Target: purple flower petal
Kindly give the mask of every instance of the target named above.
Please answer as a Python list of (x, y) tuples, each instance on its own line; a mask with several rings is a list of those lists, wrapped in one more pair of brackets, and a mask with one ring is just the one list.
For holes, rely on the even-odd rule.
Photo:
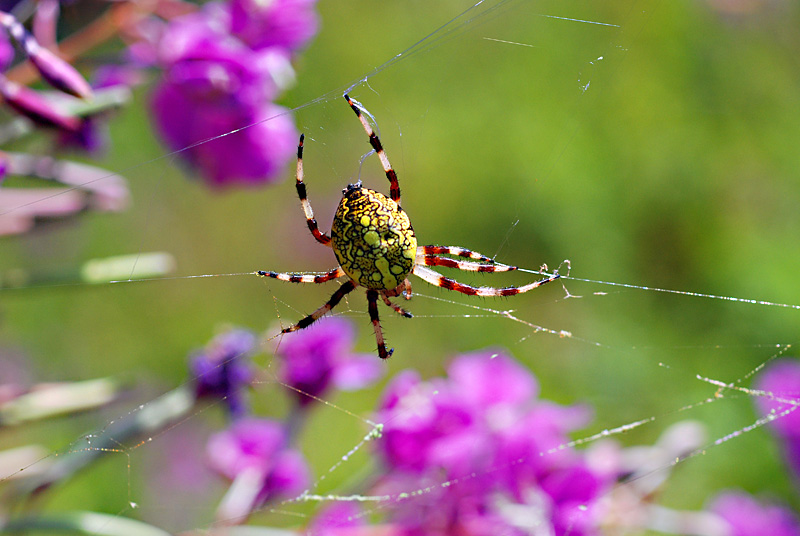
[(338, 318), (327, 318), (319, 321), (307, 329), (287, 334), (282, 340), (276, 351), (282, 362), (280, 373), (281, 379), (297, 390), (298, 403), (309, 404), (331, 387), (350, 390), (366, 387), (378, 379), (385, 371), (385, 366), (372, 356), (354, 354), (352, 348), (355, 336), (351, 322)]
[(275, 496), (291, 496), (296, 495), (306, 489), (311, 481), (311, 475), (304, 457), (298, 450), (283, 450), (276, 458), (273, 469), (266, 481), (258, 502), (262, 503)]
[(287, 446), (288, 437), (285, 428), (279, 423), (271, 420), (252, 418), (243, 418), (234, 422), (229, 429), (211, 436), (207, 444), (207, 453), (210, 467), (233, 482), (242, 475), (250, 479), (255, 476), (257, 486), (248, 502), (255, 506), (260, 505), (274, 497), (291, 495), (302, 491), (310, 481), (310, 473), (304, 458), (300, 452)]
[(437, 440), (430, 446), (426, 462), (429, 467), (438, 467), (444, 469), (444, 474), (451, 478), (463, 477), (477, 471), (483, 473), (491, 470), (492, 456), (495, 445), (492, 437), (477, 427), (469, 427), (460, 432), (444, 435)]
[(181, 150), (181, 155), (203, 175), (209, 185), (219, 187), (235, 185), (259, 185), (279, 179), (283, 169), (295, 153), (298, 134), (290, 116), (284, 108), (268, 103), (255, 108), (234, 99), (226, 104), (222, 101), (195, 99), (180, 86), (163, 84), (156, 89), (153, 99), (153, 106), (156, 122), (169, 146), (174, 150)]
[(100, 153), (107, 147), (109, 136), (106, 122), (96, 116), (92, 117), (87, 117), (80, 120), (80, 127), (75, 131), (70, 131), (60, 130), (57, 143), (60, 147), (81, 149), (94, 154)]
[(731, 531), (730, 536), (797, 536), (800, 532), (800, 523), (794, 514), (787, 508), (774, 504), (762, 504), (746, 493), (730, 491), (722, 493), (715, 498), (710, 506), (710, 510), (718, 514), (729, 524)]
[(542, 479), (540, 485), (556, 504), (585, 504), (596, 498), (601, 488), (601, 481), (588, 468), (581, 464), (576, 464), (571, 467), (553, 472)]
[(266, 474), (271, 470), (280, 451), (284, 449), (287, 438), (286, 433), (282, 426), (276, 422), (264, 419), (250, 418), (245, 418), (235, 421), (228, 430), (213, 435), (209, 440), (207, 446), (207, 453), (211, 467), (224, 476), (232, 480), (240, 473), (248, 469), (256, 469)]
[(523, 367), (506, 354), (500, 351), (484, 351), (460, 356), (452, 362), (448, 369), (449, 378), (455, 385), (455, 389), (469, 393), (469, 398), (473, 400), (475, 404), (483, 406), (491, 406), (497, 404), (517, 405), (530, 402), (538, 395), (538, 385), (533, 376)]
[(22, 115), (42, 126), (53, 127), (74, 132), (80, 129), (81, 121), (77, 118), (66, 115), (59, 110), (50, 102), (45, 99), (35, 91), (0, 76), (0, 93), (9, 105)]
[(15, 50), (8, 37), (7, 33), (0, 31), (0, 71), (5, 71), (9, 67), (15, 56)]
[(341, 390), (349, 391), (362, 389), (371, 385), (383, 376), (386, 371), (386, 365), (384, 361), (377, 360), (373, 354), (363, 354), (361, 355), (354, 355), (338, 364), (334, 371), (333, 378), (333, 382), (336, 387)]
[(23, 49), (43, 78), (54, 87), (62, 91), (80, 98), (90, 98), (92, 94), (91, 88), (88, 83), (76, 69), (47, 49), (39, 45), (35, 39), (13, 15), (0, 10), (0, 23), (18, 43)]
[[(780, 360), (774, 362), (762, 371), (756, 382), (756, 387), (760, 390), (766, 391), (772, 394), (774, 398), (761, 397), (757, 398), (757, 404), (762, 414), (766, 415), (771, 413), (779, 414), (791, 409), (793, 400), (800, 406), (800, 364), (795, 360)], [(774, 421), (771, 426), (782, 435), (797, 437), (800, 441), (800, 407), (798, 409), (790, 412)], [(775, 400), (776, 397), (785, 401)]]
[(202, 11), (174, 19), (162, 34), (157, 53), (157, 61), (165, 70), (164, 78), (153, 93), (152, 111), (161, 134), (168, 145), (200, 172), (210, 186), (259, 185), (276, 180), (295, 153), (298, 134), (288, 110), (269, 102), (293, 76), (287, 52), (275, 50), (256, 51), (238, 39), (227, 34), (227, 15), (218, 5), (208, 4)]
[(190, 357), (190, 369), (194, 377), (196, 397), (214, 397), (225, 401), (233, 417), (240, 417), (246, 413), (247, 409), (244, 389), (252, 382), (253, 372), (248, 359), (256, 346), (256, 336), (247, 330), (236, 329), (224, 333), (214, 338), (203, 351), (197, 352)]
[(92, 91), (91, 87), (84, 77), (74, 68), (65, 61), (58, 57), (48, 50), (44, 48), (38, 48), (36, 53), (30, 56), (30, 60), (45, 80), (51, 85), (59, 90), (77, 97), (85, 99), (89, 99), (92, 95)]
[[(383, 438), (380, 444), (384, 457), (392, 466), (406, 470), (421, 472), (431, 469), (441, 469), (445, 458), (442, 454), (442, 448), (437, 448), (439, 443), (462, 433), (470, 433), (478, 417), (462, 399), (450, 392), (446, 385), (437, 388), (429, 384), (408, 384), (409, 389), (399, 397), (392, 411), (381, 412), (379, 418), (384, 423)], [(460, 443), (448, 456), (450, 465), (463, 466), (458, 457), (471, 457), (471, 449), (464, 443)]]
[(770, 427), (782, 441), (785, 455), (787, 462), (796, 475), (800, 476), (800, 364), (795, 360), (780, 360), (773, 363), (762, 371), (756, 380), (756, 388), (771, 394), (772, 398), (766, 397), (757, 397), (756, 404), (763, 415), (774, 415), (780, 417), (770, 423)]
[(257, 0), (231, 0), (230, 5), (230, 23), (232, 32), (254, 49), (277, 46), (293, 50), (303, 47), (316, 34), (318, 27), (318, 18), (314, 8), (317, 0), (275, 0), (268, 2)]
[(1, 151), (0, 152), (0, 186), (8, 174), (10, 165), (9, 159), (7, 154)]
[(307, 532), (308, 535), (319, 536), (347, 536), (347, 529), (362, 526), (364, 523), (361, 517), (361, 510), (358, 505), (352, 502), (337, 502), (323, 508), (320, 513), (316, 515)]
[(384, 389), (379, 407), (381, 411), (394, 410), (409, 392), (421, 383), (421, 380), (418, 373), (413, 370), (404, 370), (394, 376)]

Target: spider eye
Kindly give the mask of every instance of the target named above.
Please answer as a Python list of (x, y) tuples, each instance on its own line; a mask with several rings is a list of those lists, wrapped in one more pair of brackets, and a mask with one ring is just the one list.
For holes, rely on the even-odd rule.
[(359, 180), (354, 184), (348, 184), (347, 188), (346, 188), (342, 190), (342, 194), (345, 195), (349, 192), (356, 191), (354, 190), (359, 190), (362, 188), (362, 184), (361, 180)]

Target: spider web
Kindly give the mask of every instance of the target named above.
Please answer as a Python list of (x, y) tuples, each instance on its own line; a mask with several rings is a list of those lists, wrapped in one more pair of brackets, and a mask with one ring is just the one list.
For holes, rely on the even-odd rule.
[[(701, 422), (708, 436), (686, 451), (653, 467), (650, 475), (670, 475), (658, 503), (677, 509), (699, 509), (713, 492), (733, 486), (773, 495), (800, 506), (771, 439), (753, 408), (752, 376), (777, 357), (793, 355), (797, 312), (793, 244), (798, 190), (789, 173), (796, 168), (794, 113), (781, 107), (782, 90), (797, 89), (792, 45), (779, 39), (798, 14), (783, 6), (761, 7), (750, 13), (724, 13), (705, 3), (631, 2), (602, 7), (593, 3), (497, 1), (428, 4), (320, 6), (324, 30), (303, 57), (299, 84), (288, 98), (306, 138), (306, 181), (318, 221), (329, 222), (343, 186), (358, 179), (381, 192), (388, 188), (375, 157), (368, 155), (365, 135), (340, 96), (346, 89), (370, 110), (403, 189), (403, 203), (422, 242), (464, 246), (525, 268), (514, 274), (454, 274), (464, 282), (501, 286), (529, 282), (543, 263), (563, 274), (561, 282), (509, 299), (465, 298), (414, 280), (413, 321), (381, 311), (384, 330), (394, 351), (388, 376), (410, 367), (426, 378), (439, 376), (452, 355), (502, 345), (536, 374), (546, 398), (565, 404), (585, 401), (595, 409), (595, 421), (564, 447), (583, 447), (612, 436), (627, 445), (652, 444), (675, 423), (691, 419)], [(85, 380), (113, 375), (134, 387), (127, 399), (100, 415), (89, 413), (1, 437), (12, 446), (40, 443), (47, 448), (6, 478), (33, 473), (80, 454), (104, 459), (51, 494), (53, 510), (91, 510), (144, 519), (173, 532), (219, 528), (210, 515), (225, 488), (222, 482), (177, 460), (201, 460), (204, 439), (224, 424), (215, 406), (181, 412), (187, 351), (202, 345), (222, 323), (262, 330), (270, 338), (327, 299), (336, 284), (299, 286), (245, 276), (257, 269), (308, 272), (332, 268), (333, 258), (308, 235), (290, 181), (263, 191), (213, 196), (187, 182), (144, 127), (140, 111), (129, 111), (114, 126), (125, 135), (114, 136), (113, 168), (130, 178), (137, 206), (121, 217), (91, 216), (86, 223), (3, 246), (3, 270), (23, 265), (36, 277), (54, 277), (96, 256), (168, 250), (177, 259), (180, 275), (160, 280), (93, 286), (83, 284), (4, 289), (0, 338), (34, 362), (36, 380)], [(305, 493), (261, 510), (252, 523), (277, 527), (304, 526), (324, 502), (359, 501), (367, 518), (411, 497), (469, 480), (426, 482), (395, 495), (367, 495), (357, 487), (371, 468), (370, 446), (381, 426), (371, 415), (381, 388), (320, 398), (300, 441), (316, 479)], [(281, 418), (290, 387), (277, 381), (268, 350), (253, 397), (256, 413)], [(358, 325), (357, 349), (371, 352), (374, 345), (363, 296), (355, 292), (334, 312)], [(193, 487), (176, 496), (159, 475), (184, 470)], [(124, 427), (144, 419), (153, 433), (127, 440)], [(784, 47), (778, 51), (767, 44), (773, 30)], [(643, 474), (619, 486), (635, 486)]]

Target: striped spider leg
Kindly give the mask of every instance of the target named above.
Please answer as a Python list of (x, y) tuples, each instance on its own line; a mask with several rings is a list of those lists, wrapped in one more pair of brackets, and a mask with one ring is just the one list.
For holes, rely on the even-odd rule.
[[(501, 288), (489, 287), (474, 287), (443, 276), (426, 266), (441, 266), (458, 269), (464, 271), (489, 272), (503, 272), (517, 270), (517, 267), (498, 263), (486, 255), (460, 247), (431, 245), (418, 247), (417, 260), (412, 273), (429, 283), (434, 285), (466, 294), (489, 297), (494, 296), (508, 296), (527, 292), (561, 277), (557, 273), (541, 280), (519, 287), (505, 287)], [(463, 261), (441, 256), (448, 255), (473, 259), (479, 262)]]

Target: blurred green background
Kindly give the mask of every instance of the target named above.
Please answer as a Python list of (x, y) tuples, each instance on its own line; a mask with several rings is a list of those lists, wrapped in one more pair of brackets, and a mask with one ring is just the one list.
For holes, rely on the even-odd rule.
[[(800, 5), (793, 2), (621, 2), (491, 1), (442, 26), (472, 5), (461, 1), (362, 2), (321, 2), (321, 31), (297, 64), (298, 82), (281, 103), (296, 110), (297, 127), (306, 133), (305, 180), (321, 227), (327, 231), (342, 188), (359, 177), (372, 189), (389, 190), (376, 157), (359, 160), (369, 149), (365, 134), (340, 95), (363, 76), (351, 92), (374, 116), (420, 242), (464, 246), (532, 270), (545, 263), (552, 269), (569, 258), (573, 277), (794, 304), (800, 303), (798, 201), (800, 197)], [(795, 344), (800, 311), (575, 281), (553, 284), (521, 296), (494, 300), (459, 296), (414, 279), (413, 321), (381, 309), (383, 327), (394, 350), (387, 377), (411, 367), (426, 377), (441, 375), (451, 356), (489, 346), (505, 347), (538, 376), (544, 397), (566, 404), (586, 401), (596, 409), (596, 420), (578, 438), (655, 415), (655, 422), (615, 438), (628, 445), (651, 444), (671, 423), (688, 418), (703, 422), (712, 441), (751, 424), (756, 417), (751, 398), (727, 396), (708, 405), (681, 410), (713, 396), (715, 389), (695, 376), (735, 382), (781, 351), (778, 345)], [(0, 433), (4, 445), (38, 442), (56, 450), (187, 379), (186, 356), (227, 324), (273, 334), (326, 301), (336, 284), (300, 286), (245, 276), (0, 291), (0, 345), (24, 354), (36, 381), (77, 380), (111, 375), (138, 386), (134, 396), (111, 410)], [(21, 268), (44, 278), (70, 272), (90, 258), (153, 251), (168, 251), (178, 260), (177, 276), (258, 271), (321, 271), (334, 267), (334, 257), (308, 234), (287, 167), (284, 182), (259, 190), (213, 193), (183, 172), (152, 132), (146, 108), (147, 88), (111, 123), (113, 146), (101, 165), (125, 175), (132, 189), (133, 205), (123, 214), (86, 214), (79, 222), (0, 242), (0, 269)], [(207, 523), (223, 488), (220, 482), (202, 497), (157, 504), (151, 478), (172, 448), (178, 454), (198, 447), (185, 439), (223, 426), (220, 411), (213, 408), (156, 437), (152, 443), (109, 458), (49, 495), (49, 508), (121, 512), (131, 500), (143, 506), (135, 515), (181, 529)], [(671, 507), (697, 509), (717, 490), (736, 486), (800, 506), (800, 500), (769, 431), (759, 428), (677, 466), (660, 500)], [(369, 417), (382, 388), (329, 396), (334, 406), (317, 409), (301, 441), (317, 476), (322, 475), (367, 433), (363, 422), (338, 409)], [(362, 293), (356, 292), (338, 311), (358, 325), (358, 350), (373, 353), (375, 344)], [(288, 393), (267, 379), (253, 394), (260, 415), (281, 417)], [(322, 491), (344, 489), (365, 471), (368, 457), (364, 451), (328, 477)], [(533, 274), (457, 275), (466, 282), (503, 286), (528, 282)], [(566, 339), (489, 312), (509, 310), (526, 323), (573, 334)], [(296, 517), (266, 512), (261, 522), (292, 526)], [(268, 345), (258, 364), (270, 367)]]

